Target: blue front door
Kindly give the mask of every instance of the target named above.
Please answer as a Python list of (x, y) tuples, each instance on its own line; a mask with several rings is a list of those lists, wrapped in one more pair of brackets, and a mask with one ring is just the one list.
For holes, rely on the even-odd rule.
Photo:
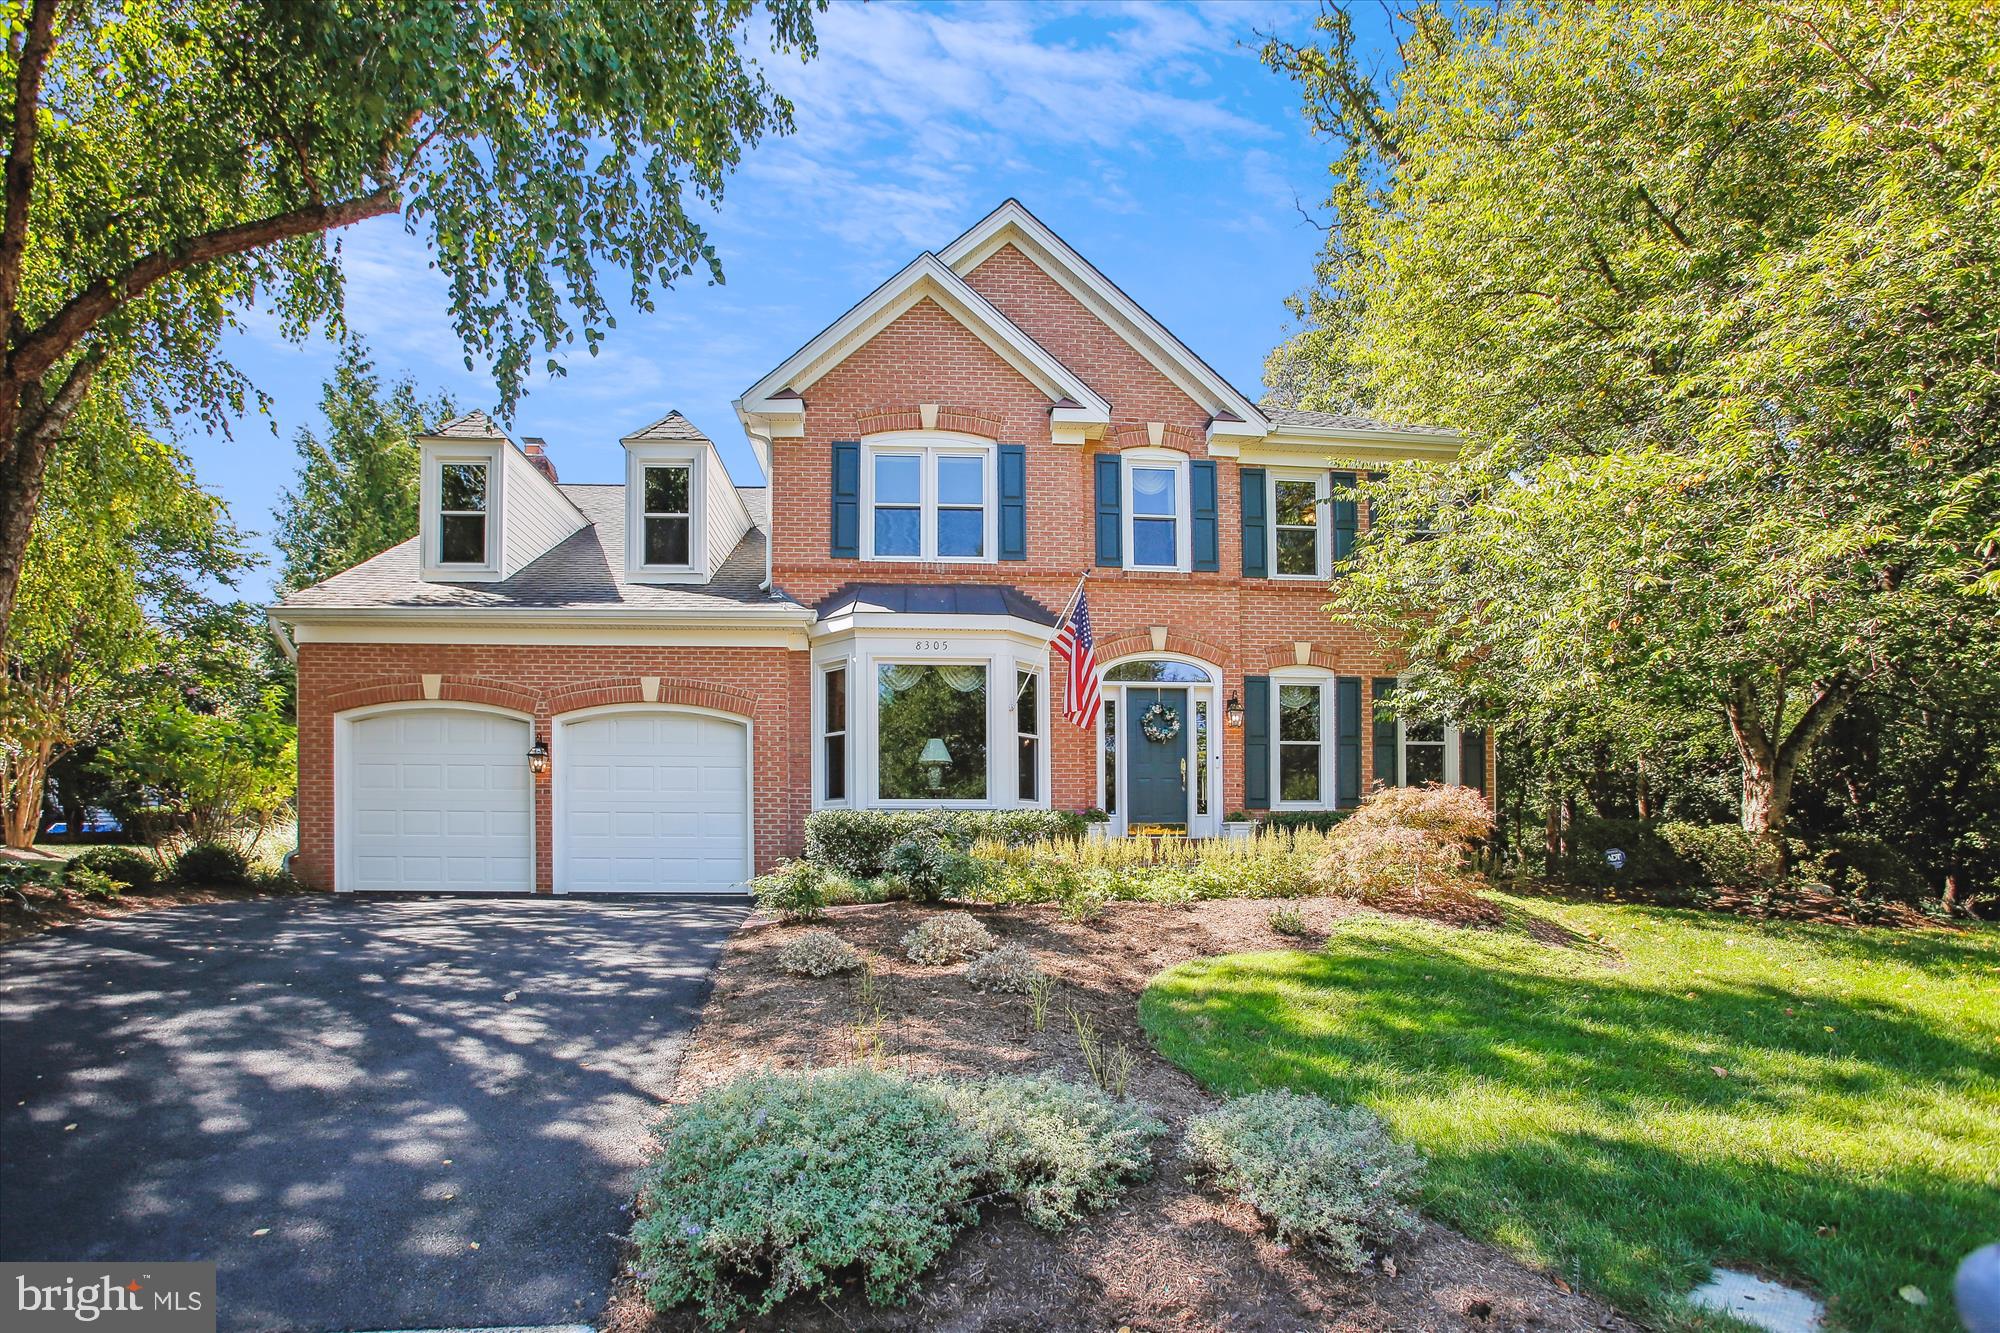
[[(1129, 800), (1126, 816), (1127, 826), (1162, 824), (1185, 826), (1187, 820), (1188, 692), (1184, 689), (1129, 687), (1124, 695), (1126, 767)], [(1165, 711), (1155, 715), (1158, 731), (1173, 733), (1158, 741), (1147, 734), (1144, 722), (1157, 704)]]

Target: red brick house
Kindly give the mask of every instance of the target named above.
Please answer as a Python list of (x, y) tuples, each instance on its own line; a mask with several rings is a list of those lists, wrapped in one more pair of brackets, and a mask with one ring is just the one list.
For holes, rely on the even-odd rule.
[[(735, 486), (710, 441), (677, 412), (627, 436), (621, 484), (560, 484), (539, 440), (519, 446), (476, 412), (423, 439), (420, 536), (273, 607), (297, 647), (300, 738), (300, 875), (341, 890), (727, 891), (800, 848), (807, 813), (829, 807), (1104, 808), (1114, 826), (1172, 824), (1204, 837), (1236, 809), (1340, 808), (1378, 781), (1491, 783), (1485, 738), (1373, 717), (1398, 665), (1361, 632), (1332, 626), (1320, 606), (1364, 515), (1343, 486), (1357, 473), (1456, 450), (1454, 437), (1355, 417), (1258, 407), (1016, 202), (1010, 201), (940, 251), (921, 255), (749, 388), (734, 407), (769, 484)], [(1105, 705), (1091, 731), (1067, 724), (1048, 642), (1084, 573)]]

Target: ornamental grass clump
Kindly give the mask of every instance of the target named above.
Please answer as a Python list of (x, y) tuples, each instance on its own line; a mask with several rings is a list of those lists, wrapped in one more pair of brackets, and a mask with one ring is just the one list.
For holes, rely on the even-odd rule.
[(1153, 1142), (1166, 1132), (1164, 1123), (1137, 1105), (1118, 1101), (1095, 1088), (1046, 1075), (995, 1077), (967, 1084), (940, 1084), (937, 1089), (965, 1125), (983, 1141), (985, 1188), (1016, 1201), (1028, 1222), (1055, 1232), (1112, 1201), (1127, 1182), (1144, 1177), (1151, 1170)]
[(1478, 894), (1486, 883), (1473, 866), (1474, 850), (1493, 830), (1492, 810), (1480, 793), (1462, 786), (1380, 788), (1329, 834), (1318, 875), (1332, 889), (1383, 910), (1428, 916), (1461, 924), (1497, 924), (1501, 918), (1498, 908)]
[(1222, 1188), (1239, 1196), (1272, 1224), (1281, 1241), (1313, 1248), (1348, 1271), (1358, 1272), (1397, 1238), (1416, 1232), (1419, 1222), (1411, 1206), (1424, 1165), (1418, 1152), (1392, 1139), (1380, 1119), (1363, 1107), (1340, 1107), (1313, 1096), (1272, 1089), (1233, 1099), (1220, 1109), (1190, 1119), (1183, 1145), (1200, 1170)]
[(902, 943), (909, 961), (927, 966), (945, 966), (970, 960), (995, 949), (995, 941), (983, 923), (973, 917), (958, 912), (927, 917), (903, 936)]
[(1039, 973), (1030, 951), (1020, 944), (1006, 944), (979, 955), (966, 967), (965, 976), (972, 985), (980, 989), (1013, 994), (1026, 994)]
[(813, 977), (823, 977), (857, 969), (863, 964), (862, 956), (853, 946), (829, 929), (812, 929), (781, 945), (776, 955), (777, 965), (786, 972)]
[(971, 1207), (988, 1149), (982, 1137), (966, 1127), (938, 1090), (862, 1067), (810, 1074), (758, 1074), (739, 1079), (672, 1110), (654, 1132), (656, 1155), (642, 1174), (633, 1238), (648, 1299), (661, 1310), (693, 1302), (713, 1328), (767, 1312), (792, 1295), (833, 1288), (848, 1271), (859, 1272), (871, 1303), (893, 1302), (947, 1249), (955, 1232), (975, 1215)]

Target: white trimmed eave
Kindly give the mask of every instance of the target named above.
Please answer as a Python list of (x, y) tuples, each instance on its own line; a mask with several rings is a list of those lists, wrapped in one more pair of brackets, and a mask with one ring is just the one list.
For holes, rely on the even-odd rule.
[(1054, 281), (1121, 336), (1150, 363), (1192, 399), (1213, 411), (1227, 411), (1240, 418), (1247, 438), (1259, 437), (1270, 425), (1253, 403), (1022, 205), (1011, 198), (939, 252), (938, 257), (962, 278), (1002, 247), (1012, 243)]
[(892, 634), (932, 636), (948, 633), (981, 634), (1003, 634), (1044, 648), (1055, 635), (1057, 627), (1010, 615), (929, 614), (880, 610), (847, 610), (816, 620), (809, 634), (816, 641), (858, 632), (877, 635)]
[(760, 455), (767, 454), (770, 439), (802, 436), (805, 405), (801, 394), (918, 302), (930, 298), (1053, 401), (1074, 404), (1052, 409), (1052, 428), (1100, 432), (1110, 419), (1110, 406), (1090, 387), (969, 286), (934, 255), (926, 251), (753, 385), (736, 403), (738, 415)]
[(275, 606), (267, 609), (271, 622), (291, 625), (294, 644), (337, 643), (434, 643), (586, 645), (628, 643), (689, 646), (722, 646), (806, 648), (815, 613), (806, 607), (774, 607), (756, 610), (717, 610), (642, 611), (629, 608), (523, 608), (446, 610), (416, 607), (332, 607), (290, 608)]
[(1330, 457), (1363, 463), (1408, 460), (1448, 461), (1461, 455), (1464, 442), (1453, 433), (1440, 431), (1386, 430), (1357, 431), (1315, 427), (1280, 427), (1255, 442), (1245, 442), (1237, 453), (1239, 463), (1252, 466), (1260, 463), (1322, 465)]

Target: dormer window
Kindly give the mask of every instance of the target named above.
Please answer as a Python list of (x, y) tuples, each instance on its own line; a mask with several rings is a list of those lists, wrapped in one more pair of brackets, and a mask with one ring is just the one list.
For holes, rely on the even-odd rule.
[(440, 509), (438, 563), (442, 565), (464, 565), (483, 566), (488, 563), (489, 466), (485, 461), (446, 461), (440, 469)]
[(643, 561), (646, 568), (685, 569), (691, 564), (693, 516), (693, 468), (689, 462), (648, 464), (643, 469)]

